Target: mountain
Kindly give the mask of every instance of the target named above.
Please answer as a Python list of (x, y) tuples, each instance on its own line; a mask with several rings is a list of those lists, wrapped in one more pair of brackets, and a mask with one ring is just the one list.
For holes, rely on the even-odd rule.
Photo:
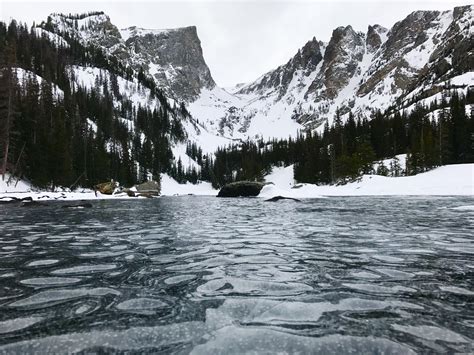
[[(325, 121), (332, 122), (337, 110), (345, 119), (349, 112), (369, 118), (375, 109), (384, 110), (391, 108), (395, 111), (411, 111), (418, 100), (426, 104), (441, 98), (441, 93), (454, 88), (465, 94), (474, 81), (474, 45), (471, 21), (474, 16), (474, 6), (462, 6), (450, 11), (417, 11), (398, 22), (389, 30), (379, 25), (369, 26), (366, 33), (357, 32), (350, 26), (335, 28), (328, 43), (319, 42), (314, 39), (306, 44), (289, 62), (264, 75), (255, 81), (233, 91), (237, 100), (213, 100), (220, 103), (228, 101), (228, 109), (222, 107), (219, 119), (212, 113), (213, 121), (208, 126), (227, 127), (227, 131), (217, 131), (231, 136), (244, 138), (262, 135), (266, 138), (296, 135), (297, 130), (321, 129)], [(200, 110), (212, 95), (205, 91), (198, 101), (190, 105), (191, 112), (201, 119), (205, 116)], [(241, 119), (234, 118), (236, 110)]]
[[(132, 183), (168, 173), (179, 181), (207, 180), (218, 186), (235, 179), (257, 179), (274, 164), (295, 164), (295, 177), (300, 181), (324, 183), (357, 176), (361, 170), (373, 165), (373, 160), (409, 153), (410, 173), (416, 173), (440, 164), (470, 161), (471, 156), (467, 151), (471, 123), (466, 112), (472, 111), (474, 72), (473, 33), (471, 29), (474, 6), (463, 6), (450, 11), (416, 11), (387, 30), (379, 25), (368, 26), (367, 32), (359, 32), (350, 26), (337, 27), (327, 43), (312, 37), (289, 61), (252, 82), (227, 89), (217, 86), (205, 62), (196, 27), (155, 30), (132, 27), (119, 30), (102, 11), (76, 15), (53, 14), (44, 22), (30, 30), (23, 25), (0, 23), (0, 57), (3, 85), (0, 89), (0, 111), (14, 102), (6, 123), (0, 122), (0, 144), (3, 154), (3, 170), (22, 170), (38, 185), (81, 183), (112, 178)], [(308, 132), (307, 138), (297, 133)]]
[(52, 14), (44, 26), (51, 28), (53, 32), (60, 32), (79, 39), (83, 44), (94, 45), (103, 49), (107, 53), (116, 57), (137, 71), (141, 69), (154, 78), (158, 86), (170, 97), (182, 101), (191, 101), (198, 96), (202, 88), (212, 89), (216, 85), (204, 60), (200, 41), (195, 26), (172, 29), (154, 30), (139, 28), (135, 26), (119, 30), (105, 13), (93, 13), (77, 17), (60, 14)]
[[(314, 38), (307, 42), (288, 62), (265, 74), (253, 82), (225, 90), (217, 86), (204, 59), (196, 27), (159, 30), (149, 30), (136, 27), (118, 29), (104, 13), (97, 13), (78, 19), (58, 14), (50, 16), (47, 23), (54, 33), (63, 32), (80, 39), (83, 43), (94, 44), (132, 68), (152, 77), (167, 96), (179, 102), (184, 102), (190, 115), (190, 134), (198, 144), (206, 146), (206, 151), (212, 151), (225, 141), (295, 136), (299, 130), (321, 130), (325, 122), (331, 123), (337, 112), (345, 121), (349, 112), (369, 119), (375, 110), (411, 111), (418, 100), (426, 104), (441, 97), (441, 93), (450, 87), (466, 93), (473, 80), (473, 44), (470, 20), (474, 15), (472, 6), (462, 6), (449, 11), (417, 11), (398, 22), (390, 29), (377, 25), (370, 25), (365, 33), (356, 31), (350, 26), (336, 27), (327, 43)], [(209, 143), (209, 136), (220, 137)]]

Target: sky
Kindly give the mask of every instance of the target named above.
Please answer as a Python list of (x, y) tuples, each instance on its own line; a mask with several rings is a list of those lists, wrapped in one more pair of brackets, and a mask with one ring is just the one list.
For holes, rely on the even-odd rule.
[(379, 24), (388, 28), (415, 10), (448, 10), (460, 5), (469, 5), (470, 1), (454, 0), (368, 0), (363, 1), (337, 0), (222, 0), (134, 1), (85, 0), (81, 1), (0, 0), (0, 20), (5, 21), (12, 19), (30, 24), (44, 20), (51, 12), (70, 13), (78, 13), (92, 11), (104, 11), (118, 28), (123, 28), (135, 25), (144, 28), (172, 28), (196, 25), (205, 59), (217, 84), (223, 87), (229, 87), (239, 83), (251, 82), (263, 74), (288, 61), (308, 41), (314, 37), (325, 42), (329, 41), (332, 31), (339, 26), (351, 25), (355, 30), (366, 32), (368, 24)]

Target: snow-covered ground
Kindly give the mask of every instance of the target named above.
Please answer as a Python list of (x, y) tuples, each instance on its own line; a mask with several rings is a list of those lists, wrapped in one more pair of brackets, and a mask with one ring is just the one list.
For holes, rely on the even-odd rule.
[[(125, 199), (132, 198), (123, 193), (111, 195), (103, 195), (98, 192), (97, 195), (91, 189), (78, 189), (74, 191), (68, 191), (59, 189), (53, 192), (49, 191), (41, 191), (35, 188), (26, 181), (13, 179), (8, 184), (9, 175), (6, 175), (3, 181), (0, 175), (0, 201), (6, 201), (12, 198), (20, 199), (30, 197), (34, 200), (83, 200), (106, 199)], [(166, 196), (189, 195), (199, 195), (216, 196), (218, 191), (212, 188), (210, 183), (204, 182), (194, 185), (190, 183), (180, 184), (172, 178), (165, 174), (162, 174), (161, 183), (161, 195)]]
[(190, 194), (195, 195), (199, 195), (216, 196), (218, 192), (217, 190), (213, 189), (211, 184), (207, 182), (202, 182), (198, 184), (194, 185), (190, 183), (183, 184), (179, 184), (177, 181), (165, 174), (162, 174), (161, 179), (161, 194), (165, 196), (186, 195)]
[(364, 175), (360, 181), (339, 186), (319, 186), (311, 184), (300, 184), (294, 185), (293, 176), (293, 166), (282, 168), (275, 168), (271, 174), (267, 176), (266, 181), (274, 183), (264, 187), (259, 196), (266, 198), (276, 196), (299, 198), (313, 198), (323, 196), (330, 196), (397, 195), (457, 195), (474, 196), (474, 164), (457, 164), (440, 167), (430, 171), (413, 176), (403, 177), (387, 177), (375, 175)]
[[(338, 186), (303, 184), (295, 184), (293, 177), (293, 166), (274, 168), (271, 174), (267, 175), (265, 180), (270, 183), (263, 188), (259, 197), (266, 198), (277, 196), (297, 198), (316, 198), (324, 196), (364, 196), (442, 195), (446, 196), (453, 195), (474, 196), (474, 164), (459, 164), (440, 167), (425, 173), (406, 177), (387, 177), (375, 175), (364, 175), (360, 181)], [(27, 181), (14, 181), (7, 185), (8, 175), (4, 181), (0, 178), (0, 200), (6, 200), (10, 197), (20, 198), (31, 197), (35, 200), (81, 200), (130, 198), (126, 194), (104, 195), (85, 189), (79, 189), (73, 192), (65, 191), (52, 192), (35, 190)], [(218, 191), (212, 188), (210, 183), (204, 182), (194, 185), (190, 183), (180, 184), (164, 173), (162, 179), (162, 189), (161, 194), (165, 196), (196, 195), (216, 196)]]

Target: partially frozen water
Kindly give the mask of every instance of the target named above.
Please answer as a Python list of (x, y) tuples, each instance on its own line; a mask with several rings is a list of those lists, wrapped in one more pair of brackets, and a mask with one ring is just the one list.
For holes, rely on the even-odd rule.
[(62, 209), (60, 203), (44, 207), (0, 207), (0, 353), (28, 353), (115, 352), (138, 353), (149, 352), (211, 354), (218, 353), (382, 353), (386, 354), (474, 352), (474, 218), (473, 199), (468, 197), (422, 198), (330, 198), (296, 202), (283, 200), (273, 204), (257, 199), (221, 199), (190, 196), (149, 200), (97, 201), (91, 209), (76, 210)]

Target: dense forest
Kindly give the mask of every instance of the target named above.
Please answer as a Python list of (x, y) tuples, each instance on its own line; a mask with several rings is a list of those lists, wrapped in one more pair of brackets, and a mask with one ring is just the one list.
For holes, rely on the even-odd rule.
[[(135, 73), (131, 68), (125, 67), (115, 58), (106, 56), (101, 50), (93, 47), (85, 47), (66, 33), (60, 35), (67, 39), (68, 46), (57, 46), (46, 37), (37, 35), (35, 28), (30, 29), (13, 21), (8, 26), (0, 22), (0, 122), (1, 172), (9, 171), (14, 175), (27, 178), (38, 187), (73, 186), (90, 186), (96, 183), (113, 179), (127, 185), (145, 180), (150, 177), (158, 179), (161, 172), (171, 171), (174, 164), (170, 146), (172, 142), (185, 139), (180, 119), (181, 111), (175, 107), (170, 107), (166, 99), (153, 81), (143, 75), (142, 71)], [(117, 76), (137, 82), (136, 90), (149, 92), (150, 99), (155, 99), (159, 104), (154, 106), (136, 105), (118, 90)], [(89, 66), (100, 68), (111, 75), (96, 78), (95, 86), (91, 91), (78, 85), (70, 68), (74, 65)], [(129, 123), (134, 125), (134, 135), (127, 129)]]
[[(465, 112), (466, 104), (474, 104), (474, 92), (469, 90), (466, 96), (445, 90), (440, 102), (432, 102), (430, 107), (417, 106), (408, 114), (401, 112), (374, 112), (372, 118), (356, 117), (351, 113), (344, 121), (338, 112), (330, 127), (327, 123), (321, 133), (303, 132), (295, 139), (243, 142), (219, 149), (213, 154), (204, 154), (196, 144), (189, 142), (185, 151), (201, 168), (184, 166), (181, 160), (174, 161), (171, 144), (187, 140), (181, 121), (189, 118), (184, 105), (171, 107), (163, 93), (142, 70), (134, 70), (95, 47), (85, 46), (65, 33), (61, 33), (67, 45), (56, 44), (27, 26), (12, 21), (9, 25), (0, 22), (0, 172), (10, 172), (12, 176), (28, 178), (36, 186), (44, 188), (86, 186), (113, 179), (127, 186), (152, 178), (158, 180), (161, 173), (167, 173), (179, 182), (210, 181), (216, 189), (229, 182), (240, 180), (261, 180), (275, 166), (295, 165), (295, 181), (320, 184), (342, 183), (356, 179), (364, 173), (398, 176), (416, 174), (444, 164), (473, 162), (474, 112)], [(92, 89), (79, 85), (71, 66), (103, 68)], [(133, 86), (127, 92), (135, 90), (147, 95), (149, 104), (138, 104), (130, 100), (119, 88), (119, 79)], [(390, 167), (379, 163), (377, 171), (373, 171), (373, 162), (407, 153), (407, 163), (404, 167), (394, 158)]]

